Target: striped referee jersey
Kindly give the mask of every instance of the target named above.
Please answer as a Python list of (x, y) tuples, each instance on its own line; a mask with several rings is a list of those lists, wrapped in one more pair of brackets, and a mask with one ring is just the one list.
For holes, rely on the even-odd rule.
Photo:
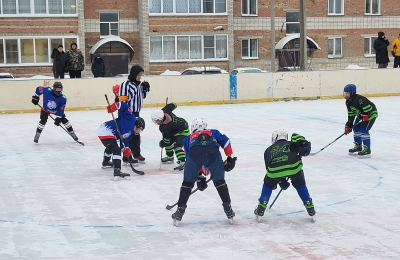
[(145, 99), (146, 97), (148, 92), (144, 91), (141, 85), (141, 83), (137, 86), (136, 84), (128, 79), (121, 84), (119, 91), (119, 95), (122, 96), (127, 96), (128, 98), (127, 105), (131, 108), (132, 112), (140, 112), (142, 107), (144, 97)]

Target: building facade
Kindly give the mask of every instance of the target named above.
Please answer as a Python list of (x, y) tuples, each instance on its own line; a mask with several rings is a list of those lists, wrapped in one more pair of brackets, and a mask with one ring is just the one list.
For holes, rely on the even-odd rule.
[[(98, 0), (0, 0), (0, 72), (9, 72), (18, 77), (27, 77), (39, 74), (44, 75), (52, 75), (51, 51), (61, 43), (66, 51), (72, 42), (76, 42), (79, 48), (85, 55), (85, 76), (92, 76), (90, 68), (95, 54), (101, 53), (106, 66), (106, 76), (128, 73), (130, 65), (139, 64), (145, 69), (146, 74), (159, 74), (167, 70), (182, 71), (190, 67), (205, 67), (214, 66), (230, 71), (238, 67), (257, 67), (270, 72), (272, 59), (276, 63), (276, 67), (297, 67), (299, 63), (299, 0), (275, 0), (275, 56), (271, 52), (271, 17), (270, 0), (124, 0), (118, 1)], [(384, 31), (390, 43), (400, 34), (400, 3), (396, 0), (306, 0), (308, 60), (309, 69), (342, 69), (351, 64), (372, 68), (376, 67), (373, 43), (379, 31)]]

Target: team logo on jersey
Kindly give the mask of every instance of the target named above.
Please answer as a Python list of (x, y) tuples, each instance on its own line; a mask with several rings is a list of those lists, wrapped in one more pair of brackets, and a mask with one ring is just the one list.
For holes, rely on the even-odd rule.
[(57, 105), (55, 101), (53, 100), (49, 100), (47, 104), (48, 109), (51, 110), (55, 110), (57, 107)]

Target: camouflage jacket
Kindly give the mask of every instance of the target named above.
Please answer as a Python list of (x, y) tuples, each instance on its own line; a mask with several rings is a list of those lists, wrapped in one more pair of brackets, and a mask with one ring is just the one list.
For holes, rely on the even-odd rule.
[(84, 70), (84, 58), (82, 52), (79, 50), (70, 49), (67, 51), (68, 57), (68, 70), (80, 71)]

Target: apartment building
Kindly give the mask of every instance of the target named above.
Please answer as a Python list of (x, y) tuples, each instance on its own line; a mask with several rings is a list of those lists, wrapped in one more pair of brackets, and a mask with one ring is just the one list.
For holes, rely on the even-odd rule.
[[(50, 56), (52, 49), (62, 43), (66, 51), (72, 42), (77, 42), (79, 48), (85, 55), (86, 70), (82, 75), (91, 76), (90, 67), (95, 54), (100, 53), (105, 61), (107, 72), (106, 77), (128, 72), (131, 65), (140, 64), (148, 74), (159, 74), (168, 69), (180, 71), (190, 67), (203, 67), (214, 66), (230, 71), (238, 67), (256, 67), (269, 71), (271, 67), (271, 58), (278, 67), (294, 67), (299, 65), (299, 0), (275, 0), (275, 56), (271, 52), (271, 17), (270, 0), (122, 0), (118, 1), (102, 0), (0, 0), (0, 72), (11, 72), (19, 78), (38, 74), (51, 75), (52, 62)], [(306, 0), (307, 16), (307, 52), (309, 69), (341, 69), (351, 64), (372, 68), (376, 67), (373, 43), (379, 30), (384, 32), (391, 43), (400, 33), (400, 4), (398, 0)]]

